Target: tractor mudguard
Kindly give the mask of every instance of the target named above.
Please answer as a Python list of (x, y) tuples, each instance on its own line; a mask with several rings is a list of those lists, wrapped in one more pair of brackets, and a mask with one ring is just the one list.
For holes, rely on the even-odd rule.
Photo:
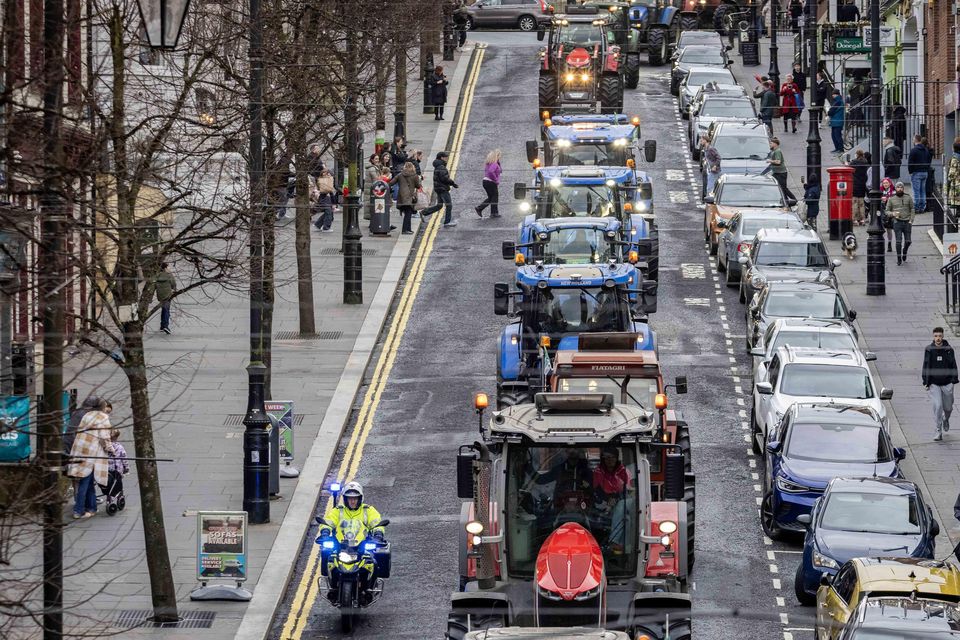
[(466, 524), (473, 518), (473, 502), (464, 502), (461, 506), (458, 532), (458, 562), (460, 581), (460, 590), (462, 591), (467, 579), (475, 577), (475, 563), (471, 561), (467, 554), (467, 533), (465, 529)]
[[(635, 594), (627, 620), (629, 628), (633, 628), (637, 638), (645, 635), (651, 639), (660, 640), (667, 638), (690, 638), (691, 599), (689, 594), (673, 592), (642, 592)], [(669, 618), (669, 629), (665, 632), (664, 627)]]
[(647, 18), (649, 11), (648, 7), (644, 6), (637, 6), (629, 8), (628, 12), (628, 19), (635, 28), (639, 28), (640, 24)]
[(660, 10), (660, 11), (655, 24), (659, 26), (667, 27), (671, 26), (674, 20), (678, 18), (678, 7), (667, 6)]
[[(520, 324), (519, 321), (508, 324), (502, 331), (498, 348), (498, 376), (501, 381), (516, 381), (520, 375), (521, 361)], [(515, 337), (515, 342), (511, 339)]]
[(492, 611), (497, 610), (504, 612), (508, 623), (512, 618), (512, 608), (507, 594), (498, 591), (490, 590), (479, 591), (475, 585), (469, 585), (474, 589), (463, 592), (458, 592), (451, 594), (451, 609), (455, 612), (469, 613), (479, 615), (489, 615)]
[(634, 323), (634, 330), (639, 336), (636, 346), (637, 350), (655, 350), (655, 334), (648, 324), (640, 323)]

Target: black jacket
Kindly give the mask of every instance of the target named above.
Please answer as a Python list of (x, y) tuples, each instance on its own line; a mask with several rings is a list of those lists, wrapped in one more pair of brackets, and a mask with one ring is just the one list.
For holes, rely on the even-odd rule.
[(828, 99), (832, 90), (832, 85), (825, 79), (816, 82), (815, 103), (819, 106), (823, 106)]
[(407, 152), (395, 143), (392, 143), (389, 151), (391, 158), (391, 175), (394, 176), (398, 175), (401, 171), (405, 162), (409, 160)]
[(435, 192), (449, 192), (450, 187), (458, 188), (457, 184), (450, 176), (445, 160), (439, 158), (434, 160), (433, 165), (434, 170), (433, 179), (433, 187)]
[(952, 384), (959, 383), (957, 365), (954, 351), (947, 341), (943, 340), (942, 344), (938, 347), (932, 343), (925, 348), (924, 358), (922, 370), (922, 382), (923, 386)]
[(804, 192), (804, 201), (807, 207), (807, 218), (816, 217), (819, 213), (819, 204), (821, 196), (821, 186), (817, 183), (807, 183)]
[(448, 82), (446, 76), (442, 74), (431, 73), (427, 80), (427, 85), (430, 95), (430, 104), (435, 106), (445, 104), (447, 100), (447, 88)]
[(916, 144), (910, 151), (908, 157), (908, 171), (911, 175), (916, 172), (922, 171), (926, 172), (930, 170), (930, 155), (926, 147), (921, 144)]
[(883, 154), (883, 165), (888, 167), (893, 166), (897, 166), (898, 168), (902, 161), (903, 156), (902, 151), (896, 144), (887, 147)]
[(850, 161), (850, 166), (854, 168), (853, 181), (853, 190), (852, 194), (854, 198), (864, 198), (867, 194), (867, 174), (870, 165), (865, 158), (856, 158)]

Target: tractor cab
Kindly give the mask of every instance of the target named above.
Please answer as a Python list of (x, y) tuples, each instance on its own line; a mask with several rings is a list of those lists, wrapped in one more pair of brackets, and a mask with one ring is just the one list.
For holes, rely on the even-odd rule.
[(655, 501), (650, 492), (650, 468), (646, 451), (653, 446), (673, 451), (675, 446), (657, 444), (654, 411), (617, 403), (610, 393), (565, 394), (540, 392), (529, 403), (494, 412), (486, 423), (478, 396), (482, 442), (461, 447), (457, 458), (458, 496), (468, 500), (461, 509), (461, 593), (454, 594), (449, 624), (540, 627), (591, 626), (621, 629), (633, 637), (683, 637), (684, 624), (689, 625), (686, 507), (683, 503), (682, 456), (671, 452), (669, 500)]
[(544, 264), (573, 265), (606, 264), (610, 262), (628, 262), (635, 265), (650, 256), (650, 238), (631, 243), (621, 240), (621, 224), (618, 219), (575, 217), (573, 218), (546, 219), (536, 220), (524, 229), (523, 242), (519, 243), (508, 241), (502, 242), (502, 255), (504, 259), (514, 261), (517, 266), (539, 262)]
[[(636, 168), (637, 145), (641, 135), (639, 117), (620, 114), (610, 115), (560, 115), (552, 117), (545, 111), (541, 131), (541, 138), (544, 144), (542, 166), (611, 166)], [(528, 160), (535, 168), (541, 165), (538, 142), (529, 140), (526, 144)], [(644, 145), (645, 161), (651, 163), (656, 159), (656, 140), (647, 140)]]
[(494, 310), (497, 315), (507, 315), (515, 319), (502, 330), (498, 348), (498, 392), (497, 403), (500, 407), (530, 400), (535, 392), (546, 390), (553, 357), (567, 345), (575, 345), (580, 333), (630, 332), (636, 334), (635, 349), (656, 350), (655, 334), (646, 323), (646, 314), (656, 311), (656, 283), (643, 278), (642, 270), (630, 264), (564, 266), (536, 264), (518, 267), (514, 291), (504, 282), (494, 286)]

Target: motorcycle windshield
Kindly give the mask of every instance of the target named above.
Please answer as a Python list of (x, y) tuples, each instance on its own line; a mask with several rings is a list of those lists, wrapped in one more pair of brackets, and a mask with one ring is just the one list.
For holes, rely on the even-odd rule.
[(347, 546), (354, 547), (360, 544), (366, 536), (366, 528), (359, 519), (344, 518), (340, 523), (339, 530), (339, 536), (343, 544)]

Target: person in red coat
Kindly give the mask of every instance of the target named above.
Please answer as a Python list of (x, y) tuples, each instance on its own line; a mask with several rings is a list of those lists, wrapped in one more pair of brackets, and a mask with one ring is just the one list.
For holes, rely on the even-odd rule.
[(786, 133), (792, 121), (792, 132), (796, 133), (801, 110), (802, 98), (802, 94), (792, 75), (787, 75), (786, 80), (782, 86), (780, 91), (781, 101), (781, 112), (783, 117), (784, 127)]

